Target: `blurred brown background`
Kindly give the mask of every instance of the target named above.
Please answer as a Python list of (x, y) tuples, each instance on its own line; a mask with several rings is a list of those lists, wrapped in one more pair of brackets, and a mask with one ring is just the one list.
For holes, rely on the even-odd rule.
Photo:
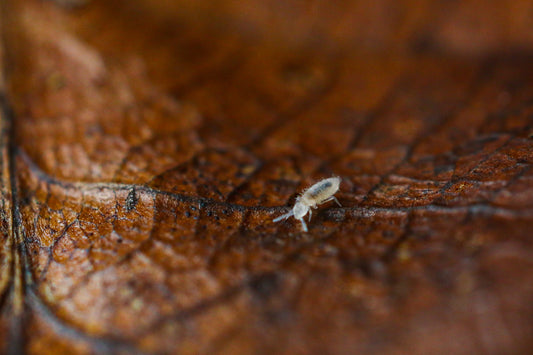
[[(382, 353), (527, 354), (533, 349), (533, 248), (530, 229), (533, 222), (533, 2), (529, 1), (169, 1), (1, 0), (1, 58), (0, 203), (0, 352), (8, 354), (331, 354)], [(272, 219), (286, 212), (304, 187), (333, 174), (343, 178), (338, 197), (344, 207), (327, 204), (314, 213), (306, 234), (295, 220), (274, 224)]]

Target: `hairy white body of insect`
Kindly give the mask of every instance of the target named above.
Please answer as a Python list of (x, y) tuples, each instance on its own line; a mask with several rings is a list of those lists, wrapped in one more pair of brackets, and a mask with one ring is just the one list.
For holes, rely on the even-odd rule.
[(337, 199), (333, 196), (338, 190), (341, 181), (340, 177), (334, 177), (330, 178), (324, 179), (316, 183), (307, 189), (300, 195), (297, 197), (296, 202), (291, 211), (274, 219), (273, 222), (278, 222), (293, 216), (302, 223), (302, 227), (305, 232), (309, 231), (303, 217), (309, 212), (309, 221), (311, 220), (312, 212), (311, 208), (315, 208), (319, 205), (327, 202), (333, 200), (340, 206), (342, 206)]

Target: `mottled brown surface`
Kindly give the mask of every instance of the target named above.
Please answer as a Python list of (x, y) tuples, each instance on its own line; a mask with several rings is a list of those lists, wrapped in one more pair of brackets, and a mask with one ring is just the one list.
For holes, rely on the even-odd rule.
[[(529, 1), (487, 2), (337, 1), (95, 1), (72, 7), (81, 1), (2, 0), (2, 78), (0, 228), (0, 352), (36, 354), (205, 354), (500, 353), (526, 353), (533, 350), (533, 85), (533, 7)], [(272, 219), (287, 211), (299, 191), (318, 180), (335, 174), (343, 178), (338, 198), (344, 207), (329, 204), (315, 212), (306, 234), (294, 219), (272, 224)]]

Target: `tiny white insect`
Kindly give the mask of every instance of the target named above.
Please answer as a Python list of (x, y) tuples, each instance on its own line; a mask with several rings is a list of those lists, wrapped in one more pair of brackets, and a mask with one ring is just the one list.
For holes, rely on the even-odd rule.
[(274, 219), (273, 222), (278, 222), (293, 216), (301, 222), (304, 231), (307, 232), (308, 230), (307, 226), (303, 218), (309, 212), (309, 221), (311, 220), (312, 212), (311, 208), (316, 209), (318, 205), (334, 200), (340, 207), (341, 205), (334, 195), (338, 191), (341, 180), (340, 177), (332, 177), (330, 178), (324, 179), (316, 183), (307, 189), (300, 195), (297, 197), (296, 202), (291, 211)]

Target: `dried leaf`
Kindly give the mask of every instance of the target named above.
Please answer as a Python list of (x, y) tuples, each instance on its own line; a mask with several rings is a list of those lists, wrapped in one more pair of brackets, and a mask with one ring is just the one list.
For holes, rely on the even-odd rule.
[[(7, 0), (2, 13), (4, 87), (0, 165), (2, 169), (0, 263), (0, 346), (5, 352), (37, 354), (106, 353), (232, 353), (518, 353), (532, 351), (533, 290), (531, 227), (533, 220), (533, 69), (528, 51), (533, 47), (526, 2), (487, 5), (474, 0), (457, 3), (398, 1), (359, 2), (235, 1), (69, 1)], [(272, 219), (286, 212), (303, 188), (331, 174), (343, 178), (338, 197), (344, 207), (326, 205), (315, 212), (306, 234), (295, 219), (273, 224)]]

